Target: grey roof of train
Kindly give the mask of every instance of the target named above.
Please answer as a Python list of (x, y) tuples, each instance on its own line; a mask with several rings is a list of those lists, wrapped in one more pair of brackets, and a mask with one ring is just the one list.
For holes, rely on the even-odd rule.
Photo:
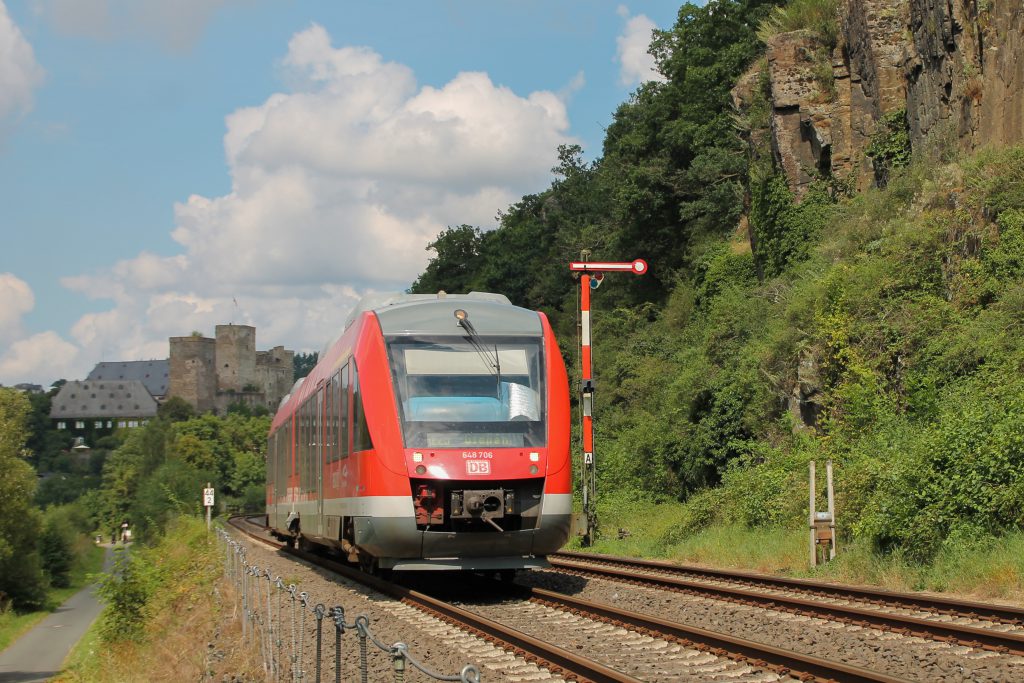
[(136, 380), (141, 381), (152, 396), (158, 397), (167, 395), (169, 380), (169, 360), (158, 360), (107, 362), (99, 362), (88, 375), (87, 380), (100, 381), (108, 381), (112, 380), (131, 381)]
[(505, 296), (499, 295), (501, 299), (480, 297), (471, 295), (432, 297), (410, 301), (400, 301), (372, 309), (377, 315), (384, 335), (413, 334), (441, 334), (462, 335), (466, 333), (459, 324), (454, 314), (457, 309), (466, 310), (468, 320), (479, 335), (526, 335), (539, 336), (542, 331), (540, 319), (536, 312), (512, 305)]
[[(361, 299), (349, 315), (345, 323), (346, 330), (362, 312), (375, 311), (385, 334), (418, 333), (443, 334), (461, 334), (462, 330), (457, 326), (453, 311), (460, 308), (468, 311), (470, 320), (480, 335), (498, 334), (540, 335), (542, 331), (540, 319), (536, 312), (512, 305), (509, 299), (503, 294), (473, 291), (467, 294), (424, 294), (390, 293), (369, 295)], [(321, 353), (321, 358), (335, 342), (337, 338), (328, 341)], [(439, 320), (451, 320), (451, 326), (437, 324)]]
[(85, 380), (65, 383), (52, 401), (50, 417), (56, 419), (129, 418), (147, 418), (155, 416), (157, 412), (157, 402), (140, 380)]

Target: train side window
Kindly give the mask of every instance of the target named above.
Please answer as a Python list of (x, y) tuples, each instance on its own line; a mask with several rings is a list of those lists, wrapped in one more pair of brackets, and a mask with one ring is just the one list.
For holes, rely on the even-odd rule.
[(336, 462), (340, 457), (339, 436), (338, 431), (339, 427), (340, 395), (340, 374), (335, 374), (331, 379), (327, 387), (327, 403), (326, 418), (327, 429), (329, 436), (330, 448), (328, 453), (327, 462)]
[(332, 420), (333, 404), (330, 380), (326, 380), (322, 389), (322, 427), (324, 448), (322, 455), (322, 460), (329, 461), (333, 454), (334, 442), (333, 435)]
[(341, 386), (340, 389), (341, 402), (340, 411), (340, 457), (347, 458), (351, 452), (350, 433), (350, 409), (349, 390), (350, 386), (349, 375), (349, 367), (347, 363), (340, 371)]
[(306, 471), (307, 476), (304, 490), (308, 492), (313, 489), (315, 477), (315, 458), (317, 450), (317, 444), (319, 440), (316, 433), (318, 422), (316, 418), (316, 413), (317, 395), (313, 394), (307, 401), (306, 405), (307, 423), (307, 436)]
[(310, 434), (309, 403), (307, 399), (300, 408), (301, 422), (300, 435), (301, 451), (299, 463), (300, 465), (300, 489), (304, 491), (308, 490), (308, 485), (310, 470), (308, 463), (310, 447)]
[(291, 416), (285, 426), (286, 434), (286, 444), (285, 459), (283, 464), (287, 475), (283, 484), (287, 489), (290, 480), (295, 474), (295, 469), (296, 465), (295, 460), (294, 421), (294, 416)]
[(276, 467), (277, 463), (276, 452), (277, 433), (273, 433), (268, 437), (267, 444), (266, 473), (266, 482), (270, 489), (276, 491)]
[(357, 452), (372, 449), (373, 447), (369, 432), (360, 390), (359, 386), (357, 366), (353, 361), (351, 368), (352, 399), (353, 405), (353, 420), (352, 424), (353, 436), (353, 452)]

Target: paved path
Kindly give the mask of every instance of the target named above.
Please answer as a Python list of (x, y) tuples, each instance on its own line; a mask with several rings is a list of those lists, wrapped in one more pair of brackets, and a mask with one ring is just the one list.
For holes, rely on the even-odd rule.
[[(95, 585), (83, 589), (70, 598), (55, 611), (21, 637), (0, 654), (0, 683), (32, 683), (46, 681), (60, 673), (63, 661), (100, 613), (102, 606), (95, 595)], [(104, 567), (104, 571), (110, 570), (114, 555), (111, 548), (107, 546)]]

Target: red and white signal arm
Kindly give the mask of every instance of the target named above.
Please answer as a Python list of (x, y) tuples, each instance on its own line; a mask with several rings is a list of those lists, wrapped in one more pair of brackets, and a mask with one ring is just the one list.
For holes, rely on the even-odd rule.
[(204, 503), (204, 507), (214, 507), (214, 488), (204, 488), (203, 493)]
[(646, 261), (642, 259), (636, 259), (631, 262), (570, 262), (570, 270), (584, 272), (631, 272), (637, 275), (642, 275), (646, 273), (648, 269), (648, 265)]

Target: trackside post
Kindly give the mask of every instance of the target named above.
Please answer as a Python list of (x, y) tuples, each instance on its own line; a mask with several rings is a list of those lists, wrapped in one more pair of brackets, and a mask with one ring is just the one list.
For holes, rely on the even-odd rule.
[(211, 525), (211, 512), (214, 505), (214, 490), (209, 481), (207, 484), (203, 491), (204, 505), (206, 509), (206, 521), (208, 532), (210, 531)]
[(581, 261), (569, 263), (570, 270), (580, 274), (581, 397), (582, 442), (583, 466), (581, 471), (582, 483), (581, 489), (586, 527), (583, 543), (586, 547), (594, 543), (597, 529), (596, 502), (596, 474), (593, 433), (593, 415), (595, 386), (592, 374), (592, 364), (590, 303), (591, 289), (596, 290), (608, 272), (631, 272), (636, 275), (644, 275), (648, 269), (648, 264), (642, 258), (629, 262), (589, 262), (590, 250), (583, 250), (581, 254)]

